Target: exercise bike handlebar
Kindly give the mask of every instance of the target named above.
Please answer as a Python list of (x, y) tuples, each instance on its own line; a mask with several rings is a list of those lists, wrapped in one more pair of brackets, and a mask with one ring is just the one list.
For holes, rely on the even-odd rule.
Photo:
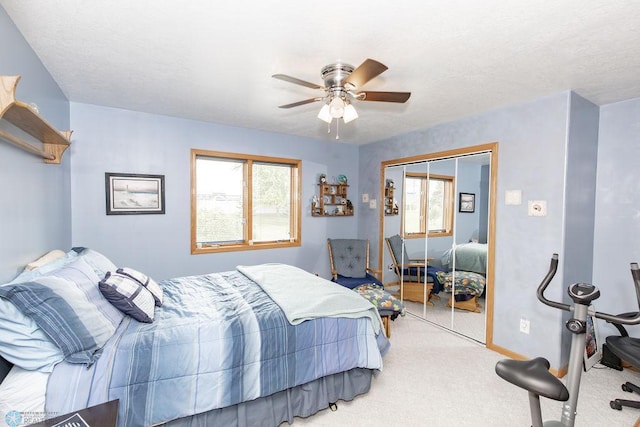
[[(636, 295), (638, 303), (638, 311), (631, 317), (623, 315), (614, 315), (601, 312), (595, 312), (594, 316), (612, 323), (631, 325), (640, 324), (640, 268), (636, 262), (630, 263), (630, 268), (635, 287)], [(562, 302), (552, 301), (548, 299), (544, 296), (544, 292), (557, 272), (558, 260), (558, 254), (553, 254), (550, 265), (549, 270), (539, 286), (537, 290), (537, 296), (540, 301), (546, 305), (566, 311), (571, 311), (571, 306)]]

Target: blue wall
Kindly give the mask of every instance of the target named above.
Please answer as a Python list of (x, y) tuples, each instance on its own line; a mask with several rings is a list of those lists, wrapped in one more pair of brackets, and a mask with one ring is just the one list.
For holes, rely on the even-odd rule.
[[(352, 145), (307, 139), (284, 135), (84, 104), (71, 103), (71, 120), (75, 135), (71, 169), (72, 177), (73, 245), (91, 247), (105, 253), (118, 264), (142, 270), (158, 279), (234, 269), (236, 265), (275, 262), (290, 263), (325, 277), (330, 275), (326, 239), (334, 237), (356, 237), (358, 216), (361, 206), (355, 202), (355, 217), (311, 218), (311, 200), (317, 189), (317, 176), (324, 172), (331, 182), (339, 174), (345, 174), (349, 180), (349, 197), (355, 201), (358, 193), (358, 148)], [(302, 159), (302, 247), (274, 250), (258, 250), (195, 255), (190, 255), (190, 152), (192, 148)], [(138, 215), (106, 216), (105, 210), (104, 172), (156, 174), (165, 175), (166, 215)]]
[[(360, 191), (376, 194), (379, 185), (380, 161), (442, 151), (499, 141), (498, 179), (496, 223), (494, 310), (493, 344), (526, 356), (545, 355), (556, 368), (562, 364), (561, 344), (563, 331), (560, 312), (543, 307), (535, 297), (535, 288), (546, 272), (552, 253), (557, 252), (563, 256), (564, 196), (564, 180), (571, 93), (565, 92), (522, 104), (403, 135), (360, 147)], [(375, 214), (367, 212), (360, 224), (359, 234), (376, 242), (379, 231)], [(545, 217), (531, 217), (527, 215), (527, 200), (547, 200), (549, 214)], [(507, 207), (504, 202), (505, 190), (522, 189), (523, 205)], [(562, 267), (549, 295), (556, 299), (563, 299)], [(519, 323), (521, 316), (531, 320), (531, 334), (526, 335), (519, 332)]]
[[(593, 252), (597, 161), (599, 107), (572, 93), (570, 100), (570, 120), (568, 127), (565, 178), (565, 197), (563, 237), (564, 245), (562, 252), (563, 274), (561, 283), (565, 286), (574, 283), (591, 283), (593, 279)], [(570, 348), (570, 341), (565, 331), (566, 338), (562, 343), (562, 360), (568, 360)], [(563, 295), (567, 304), (572, 304), (566, 291)], [(569, 313), (564, 313), (565, 320), (570, 317)]]
[[(640, 98), (628, 101), (606, 105), (600, 108), (596, 202), (593, 279), (595, 284), (601, 289), (602, 297), (595, 303), (596, 309), (614, 314), (638, 310), (637, 299), (633, 287), (628, 265), (632, 262), (640, 262), (640, 170), (638, 166), (640, 157)], [(601, 338), (614, 333), (614, 329), (609, 325), (599, 322)], [(630, 332), (637, 337), (640, 333), (640, 326), (630, 327)]]
[[(0, 283), (11, 279), (28, 262), (42, 255), (47, 251), (58, 248), (69, 249), (71, 242), (70, 161), (69, 149), (65, 155), (61, 165), (45, 164), (41, 158), (20, 149), (4, 141), (0, 141), (0, 194), (2, 198), (2, 207), (0, 211), (0, 234), (2, 241), (0, 248)], [(36, 104), (41, 115), (54, 126), (61, 130), (69, 130), (69, 104), (66, 98), (3, 9), (0, 6), (0, 75), (22, 75), (17, 87), (16, 97), (18, 101)], [(40, 143), (2, 119), (0, 128), (11, 131), (39, 147)]]

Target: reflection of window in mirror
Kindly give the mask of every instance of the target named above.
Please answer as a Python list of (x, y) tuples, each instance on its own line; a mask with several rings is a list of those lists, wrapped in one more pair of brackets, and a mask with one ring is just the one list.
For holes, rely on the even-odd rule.
[(441, 175), (430, 175), (419, 173), (406, 173), (404, 185), (403, 221), (405, 234), (411, 237), (424, 237), (427, 233), (426, 227), (428, 226), (428, 237), (445, 236), (452, 234), (453, 221), (455, 202), (453, 195), (454, 189), (454, 177)]

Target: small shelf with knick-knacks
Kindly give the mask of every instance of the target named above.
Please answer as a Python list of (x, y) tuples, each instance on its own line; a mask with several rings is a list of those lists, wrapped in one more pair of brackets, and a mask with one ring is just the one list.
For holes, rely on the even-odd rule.
[(312, 216), (353, 216), (353, 205), (348, 198), (348, 187), (346, 175), (339, 175), (337, 179), (337, 183), (332, 184), (327, 182), (326, 175), (322, 174), (319, 179), (318, 186), (318, 192), (313, 197), (311, 208)]
[(393, 215), (398, 215), (398, 208), (397, 203), (395, 199), (395, 188), (393, 180), (387, 179), (385, 184), (384, 193), (384, 212), (386, 216)]

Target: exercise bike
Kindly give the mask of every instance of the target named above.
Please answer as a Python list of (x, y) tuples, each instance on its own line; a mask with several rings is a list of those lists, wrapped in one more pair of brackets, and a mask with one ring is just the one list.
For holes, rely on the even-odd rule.
[[(592, 284), (578, 283), (573, 284), (568, 287), (568, 293), (573, 302), (572, 306), (560, 302), (550, 301), (543, 294), (556, 273), (558, 264), (558, 254), (553, 254), (549, 270), (537, 290), (537, 297), (544, 304), (554, 308), (572, 312), (572, 318), (565, 323), (572, 336), (566, 387), (559, 379), (549, 372), (550, 363), (544, 357), (538, 357), (531, 360), (523, 361), (506, 359), (498, 362), (495, 368), (496, 372), (500, 377), (513, 384), (528, 391), (532, 422), (532, 427), (574, 427), (582, 370), (583, 356), (585, 347), (587, 314), (615, 323), (632, 325), (640, 323), (640, 311), (636, 316), (631, 318), (612, 315), (588, 310), (590, 304), (600, 296), (600, 290)], [(540, 396), (564, 402), (560, 421), (546, 421), (543, 425), (540, 403)], [(631, 263), (631, 272), (635, 286), (636, 294), (640, 309), (640, 270), (637, 263)]]

